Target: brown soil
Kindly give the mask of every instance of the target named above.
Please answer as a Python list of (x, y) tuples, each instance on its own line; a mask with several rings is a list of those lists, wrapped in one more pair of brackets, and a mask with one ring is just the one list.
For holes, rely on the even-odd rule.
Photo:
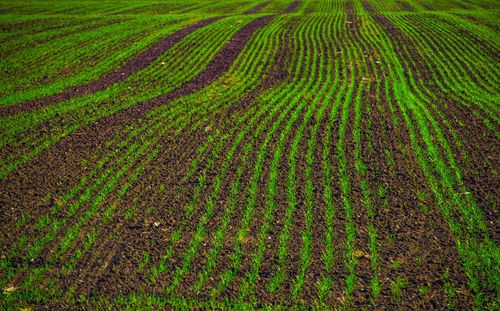
[[(58, 189), (61, 184), (70, 188), (74, 187), (79, 179), (84, 175), (86, 170), (92, 170), (95, 165), (92, 159), (98, 158), (112, 150), (113, 146), (105, 148), (100, 143), (111, 140), (115, 133), (141, 116), (154, 107), (180, 96), (186, 95), (202, 88), (221, 76), (229, 67), (249, 39), (255, 29), (268, 23), (272, 16), (266, 16), (257, 19), (237, 32), (229, 43), (225, 46), (200, 75), (189, 83), (190, 87), (176, 90), (169, 95), (144, 104), (139, 108), (117, 114), (105, 120), (101, 120), (80, 131), (76, 132), (52, 146), (49, 150), (39, 155), (36, 159), (2, 180), (2, 192), (1, 199), (2, 205), (17, 206), (25, 206), (35, 219), (47, 212), (55, 203), (51, 198), (48, 202), (39, 196), (40, 193), (53, 193), (56, 197), (60, 195)], [(120, 254), (133, 253), (126, 250), (123, 242), (101, 243), (107, 240), (106, 232), (111, 232), (107, 229), (102, 231), (103, 237), (98, 239), (99, 249), (113, 250), (104, 258), (95, 258), (86, 264), (87, 268), (95, 269), (95, 275), (89, 278), (92, 291), (88, 295), (101, 291), (102, 276), (110, 272)], [(171, 145), (173, 156), (170, 160), (180, 160), (177, 165), (170, 166), (179, 174), (183, 172), (177, 168), (187, 161), (184, 148), (179, 148), (178, 142)], [(58, 244), (51, 243), (43, 249), (41, 258), (34, 261), (42, 265), (51, 254), (46, 252)], [(10, 225), (10, 219), (19, 215), (19, 210), (15, 209), (10, 211), (1, 218), (2, 222)], [(186, 142), (191, 141), (202, 142), (204, 139), (196, 139), (190, 132), (188, 136), (181, 135), (179, 142)], [(122, 227), (121, 223), (115, 225), (125, 230), (129, 228), (134, 232), (143, 225), (133, 223)], [(76, 158), (68, 157), (67, 150), (78, 150)], [(26, 189), (19, 197), (14, 194), (15, 189)], [(151, 254), (154, 258), (160, 258), (161, 249)], [(10, 246), (2, 243), (2, 253), (6, 253)], [(27, 234), (36, 236), (35, 232), (22, 231), (17, 234)], [(194, 154), (197, 145), (190, 143), (189, 146)], [(58, 267), (64, 262), (65, 257), (55, 262)], [(120, 237), (125, 237), (129, 240), (134, 239), (125, 232)], [(99, 269), (96, 265), (105, 261), (105, 267)], [(82, 160), (91, 163), (88, 167), (83, 167)], [(178, 183), (179, 177), (166, 185)], [(17, 230), (11, 227), (7, 232), (13, 233)], [(159, 157), (158, 159), (165, 163), (165, 157)], [(200, 131), (202, 137), (206, 136), (206, 132)], [(49, 174), (41, 174), (39, 170), (45, 171)], [(182, 176), (169, 173), (171, 177)], [(138, 288), (136, 284), (128, 289)], [(26, 178), (34, 174), (36, 178)], [(3, 242), (11, 238), (3, 237)], [(19, 258), (20, 263), (27, 259)], [(73, 221), (64, 226), (68, 228)], [(144, 239), (144, 234), (137, 238)], [(133, 248), (140, 249), (137, 244)], [(17, 278), (23, 278), (23, 273)], [(139, 209), (144, 206), (141, 202)], [(272, 81), (266, 83), (271, 86)], [(240, 105), (245, 108), (249, 105)], [(41, 205), (37, 202), (46, 202)], [(188, 159), (194, 155), (188, 155)], [(116, 226), (112, 223), (111, 228)]]
[[(7, 32), (15, 30), (21, 28), (26, 29), (38, 27), (45, 24), (49, 22), (60, 22), (60, 19), (56, 18), (38, 18), (40, 19), (28, 20), (28, 21), (12, 23), (0, 24), (1, 31), (3, 32)], [(66, 27), (76, 24), (72, 24), (74, 23), (66, 25), (50, 26), (44, 29), (49, 30)]]
[[(161, 284), (169, 280), (168, 273), (158, 280), (155, 287), (151, 287), (143, 273), (132, 273), (142, 259), (143, 252), (147, 251), (153, 259), (143, 271), (150, 271), (152, 267), (157, 267), (161, 258), (166, 252), (167, 245), (158, 244), (154, 246), (143, 243), (145, 238), (168, 242), (173, 230), (183, 220), (183, 211), (178, 207), (185, 207), (198, 184), (197, 175), (205, 168), (202, 162), (191, 179), (182, 182), (191, 161), (197, 157), (197, 148), (215, 129), (222, 130), (242, 113), (246, 111), (258, 94), (254, 91), (243, 98), (241, 102), (232, 104), (230, 114), (223, 111), (217, 113), (209, 120), (218, 120), (211, 123), (214, 129), (207, 132), (201, 128), (193, 132), (183, 131), (175, 138), (162, 141), (165, 146), (160, 153), (141, 176), (136, 187), (125, 196), (112, 223), (106, 223), (97, 238), (99, 247), (94, 252), (86, 254), (73, 271), (84, 271), (97, 270), (95, 274), (88, 279), (84, 279), (78, 288), (77, 293), (91, 297), (103, 293), (114, 294), (109, 290), (130, 293), (139, 287), (148, 292), (161, 292)], [(111, 248), (113, 255), (117, 252), (132, 254), (126, 257), (120, 256), (119, 262), (114, 261), (114, 268), (98, 269), (102, 261), (98, 255), (108, 253)], [(124, 221), (122, 216), (129, 207), (136, 204), (137, 208), (132, 221)], [(186, 248), (190, 236), (181, 238), (176, 247), (176, 255), (180, 255)], [(184, 230), (190, 234), (204, 210), (197, 210), (193, 216), (191, 225)], [(257, 89), (258, 93), (273, 85), (274, 79), (265, 79)], [(212, 183), (207, 183), (199, 199), (203, 202), (211, 192)], [(227, 179), (230, 182), (239, 162), (235, 162), (229, 167)], [(110, 242), (106, 237), (111, 233), (119, 233), (119, 242)], [(223, 184), (221, 198), (228, 197), (229, 185)], [(180, 259), (171, 259), (167, 262), (171, 268), (178, 266)], [(61, 289), (71, 285), (72, 276), (60, 284)], [(218, 171), (217, 167), (210, 169), (207, 175), (213, 177)], [(221, 154), (227, 152), (231, 145), (227, 145), (221, 150)], [(242, 184), (248, 184), (250, 175), (245, 174), (248, 178), (244, 178)], [(203, 157), (209, 157), (211, 150), (204, 152)], [(166, 186), (163, 192), (158, 191), (161, 185)], [(240, 149), (233, 159), (239, 159)], [(154, 222), (161, 223), (159, 227), (153, 226)], [(137, 195), (143, 198), (137, 204)], [(232, 142), (236, 134), (226, 141)], [(195, 267), (203, 263), (196, 260)], [(240, 145), (246, 144), (250, 140), (246, 139)], [(148, 212), (148, 206), (156, 206)], [(215, 224), (209, 224), (209, 232)], [(218, 219), (219, 210), (213, 218)], [(146, 184), (151, 185), (145, 188), (141, 185)], [(122, 249), (115, 248), (118, 243)], [(228, 240), (233, 235), (228, 234)], [(154, 168), (161, 167), (159, 171)], [(277, 61), (282, 60), (278, 56)]]
[[(457, 1), (453, 1), (452, 3), (456, 5), (458, 7), (462, 9), (471, 9), (471, 7), (468, 7), (468, 6)], [(469, 2), (467, 1), (463, 0), (465, 1), (463, 2)]]
[[(5, 39), (0, 40), (0, 44), (1, 43), (11, 40), (14, 40), (21, 37), (25, 36), (32, 35), (39, 33), (42, 33), (47, 31), (60, 29), (70, 27), (77, 25), (78, 24), (71, 23), (73, 24), (68, 24), (56, 26), (52, 26), (47, 28), (35, 31), (20, 34), (5, 38)], [(8, 32), (7, 28), (8, 29), (11, 28), (11, 24), (7, 26), (9, 27), (3, 26), (2, 27), (1, 31), (4, 32)], [(23, 25), (22, 22), (21, 25)], [(12, 28), (16, 28), (14, 27), (12, 27)], [(14, 25), (17, 26), (19, 25)]]
[(300, 1), (296, 1), (292, 3), (287, 7), (287, 8), (280, 13), (281, 14), (286, 14), (291, 13), (297, 10), (301, 3)]
[[(177, 98), (196, 92), (213, 82), (227, 71), (255, 30), (267, 24), (273, 16), (264, 16), (258, 18), (241, 28), (232, 38), (217, 54), (200, 74), (184, 85), (164, 95), (136, 105), (100, 119), (62, 139), (40, 154), (32, 161), (1, 180), (0, 185), (1, 192), (0, 197), (0, 202), (6, 205), (14, 204), (18, 206), (28, 207), (27, 211), (40, 209), (37, 205), (41, 198), (40, 193), (58, 193), (57, 189), (60, 184), (70, 187), (75, 186), (80, 176), (74, 172), (82, 172), (82, 161), (92, 163), (92, 157), (112, 151), (103, 147), (103, 143), (112, 139), (119, 132), (127, 126), (144, 117), (146, 113)], [(6, 211), (1, 219), (2, 223), (10, 223), (10, 219), (19, 216), (19, 210)], [(161, 55), (155, 47), (143, 53), (150, 56), (145, 60), (150, 60), (156, 55)], [(141, 60), (137, 57), (126, 66), (128, 74), (132, 74), (135, 68), (132, 64), (137, 63)], [(188, 26), (188, 30), (173, 37), (180, 41), (180, 36), (194, 31), (194, 26)], [(164, 48), (168, 45), (174, 45), (171, 41), (163, 40), (163, 45), (158, 45)], [(221, 18), (217, 17), (200, 23), (207, 24)], [(112, 85), (110, 81), (101, 81), (103, 85)], [(27, 190), (20, 193), (14, 189), (22, 189)], [(116, 79), (120, 78), (120, 75), (110, 75)], [(72, 152), (68, 154), (72, 150), (78, 150), (78, 154)], [(140, 62), (137, 66), (146, 66)], [(39, 173), (47, 170), (47, 174)], [(196, 27), (202, 27), (197, 22)]]
[(413, 7), (407, 3), (402, 1), (397, 1), (397, 2), (399, 5), (404, 11), (413, 12), (415, 11)]
[[(403, 59), (411, 59), (416, 61), (408, 64), (412, 71), (421, 77), (420, 81), (438, 97), (434, 103), (447, 121), (451, 123), (452, 127), (447, 126), (438, 115), (436, 109), (429, 107), (432, 113), (436, 118), (440, 126), (444, 131), (444, 136), (451, 146), (453, 155), (462, 171), (463, 175), (463, 182), (483, 211), (487, 227), (491, 229), (490, 235), (495, 237), (500, 230), (500, 225), (497, 220), (499, 212), (497, 208), (496, 200), (500, 195), (496, 189), (499, 182), (493, 168), (500, 166), (500, 159), (493, 150), (498, 150), (499, 142), (495, 135), (473, 111), (475, 104), (463, 98), (457, 97), (468, 104), (470, 108), (448, 96), (440, 89), (427, 83), (433, 80), (429, 74), (432, 70), (417, 52), (413, 42), (386, 18), (380, 15), (374, 15), (374, 20), (378, 22), (390, 37), (394, 38), (392, 42), (397, 43), (396, 48)], [(458, 145), (451, 131), (462, 138), (462, 145)], [(482, 112), (487, 119), (490, 117)], [(405, 69), (408, 63), (404, 62)], [(459, 124), (466, 124), (465, 127)], [(490, 197), (485, 196), (489, 193)]]
[(145, 68), (174, 45), (188, 35), (197, 29), (219, 20), (224, 17), (214, 17), (188, 26), (174, 33), (154, 44), (145, 51), (141, 53), (114, 72), (108, 73), (101, 77), (97, 80), (86, 85), (73, 87), (68, 91), (56, 94), (37, 100), (29, 101), (21, 104), (10, 106), (0, 107), (0, 117), (9, 116), (33, 110), (43, 106), (52, 104), (101, 91), (116, 83), (123, 81), (135, 73)]
[[(18, 105), (6, 106), (0, 107), (0, 118), (30, 111), (41, 107), (47, 105), (53, 104), (73, 98), (83, 96), (101, 91), (116, 83), (122, 82), (132, 75), (147, 67), (156, 59), (181, 40), (186, 36), (198, 29), (225, 17), (221, 16), (204, 20), (179, 30), (158, 42), (125, 64), (120, 68), (114, 72), (108, 73), (102, 76), (97, 80), (85, 85), (73, 87), (68, 91), (52, 95), (36, 100), (29, 101)], [(265, 24), (269, 21), (272, 16), (271, 15), (258, 18), (247, 25), (234, 36), (231, 42), (220, 51), (217, 55), (218, 59), (211, 62), (206, 70), (191, 83), (196, 84), (207, 85), (204, 80), (209, 76), (213, 76), (211, 81), (214, 81), (218, 76), (210, 72), (218, 71), (221, 73), (225, 72), (241, 50), (242, 46), (239, 48), (235, 48), (239, 41), (247, 41), (253, 32), (252, 30)], [(270, 4), (270, 2), (265, 2), (243, 13), (244, 14), (251, 14), (256, 13), (264, 7)], [(299, 2), (294, 2), (285, 10), (281, 14), (285, 14), (292, 11), (298, 6)], [(219, 69), (213, 66), (219, 66), (222, 64), (228, 64)], [(228, 62), (221, 61), (224, 57), (229, 57)], [(183, 92), (187, 89), (182, 86)]]
[(252, 14), (257, 13), (263, 8), (267, 6), (271, 3), (272, 3), (270, 0), (269, 2), (265, 2), (254, 7), (244, 12), (243, 14)]
[[(337, 112), (328, 107), (320, 123), (313, 152), (312, 172), (314, 219), (311, 261), (298, 302), (310, 309), (317, 298), (317, 281), (326, 273), (321, 252), (325, 247), (325, 214), (327, 207), (324, 201), (323, 139), (327, 133), (328, 114), (337, 113), (333, 123), (329, 161), (333, 175), (333, 203), (337, 210), (334, 217), (335, 237), (334, 267), (330, 273), (335, 282), (325, 302), (329, 306), (345, 306), (352, 309), (422, 310), (448, 308), (448, 302), (453, 301), (459, 309), (473, 309), (474, 298), (468, 289), (468, 281), (452, 235), (411, 146), (410, 134), (399, 109), (392, 114), (390, 106), (395, 104), (385, 97), (386, 66), (367, 56), (370, 76), (379, 76), (362, 95), (360, 158), (367, 168), (361, 175), (356, 168), (354, 133), (355, 114), (354, 101), (350, 102), (344, 144), (350, 188), (349, 195), (356, 232), (354, 243), (356, 258), (356, 284), (350, 300), (346, 300), (344, 279), (349, 273), (346, 267), (346, 217), (340, 182), (336, 144), (339, 140), (343, 99)], [(224, 137), (239, 117), (253, 108), (260, 93), (289, 80), (295, 73), (286, 71), (295, 52), (284, 39), (276, 48), (277, 52), (259, 85), (227, 108), (207, 108), (191, 117), (191, 123), (210, 115), (196, 130), (168, 131), (157, 142), (162, 146), (157, 156), (146, 166), (147, 156), (141, 158), (118, 180), (118, 185), (126, 185), (135, 169), (144, 169), (122, 198), (114, 191), (104, 199), (101, 209), (83, 225), (73, 244), (60, 258), (54, 259), (61, 233), (34, 258), (20, 257), (10, 258), (10, 266), (19, 271), (11, 282), (20, 287), (27, 273), (22, 267), (47, 267), (39, 287), (59, 290), (65, 295), (74, 289), (74, 298), (43, 302), (27, 301), (38, 308), (61, 309), (84, 309), (88, 307), (84, 301), (140, 293), (164, 297), (166, 288), (181, 267), (197, 227), (206, 211), (206, 202), (211, 194), (225, 158), (240, 131)], [(174, 100), (201, 90), (218, 79), (227, 72), (256, 30), (267, 25), (274, 15), (257, 18), (240, 29), (199, 74), (181, 87), (154, 99), (140, 103), (94, 122), (70, 134), (0, 180), (0, 253), (6, 257), (24, 233), (33, 242), (42, 232), (35, 230), (37, 219), (50, 211), (67, 189), (71, 189), (97, 165), (97, 161), (117, 149), (127, 126), (141, 127), (153, 118), (149, 112)], [(289, 204), (287, 184), (290, 167), (288, 156), (295, 134), (305, 117), (305, 107), (285, 138), (284, 151), (278, 166), (276, 204), (254, 293), (243, 299), (259, 306), (282, 304), (291, 307), (297, 302), (292, 297), (296, 277), (299, 273), (307, 204), (305, 195), (308, 142), (315, 120), (313, 116), (306, 125), (299, 145), (296, 175), (297, 194), (286, 268), (287, 278), (273, 295), (267, 290), (278, 264), (278, 241)], [(216, 210), (205, 226), (205, 235), (187, 273), (177, 287), (175, 295), (209, 302), (211, 291), (220, 281), (220, 273), (232, 268), (231, 258), (235, 251), (235, 240), (249, 195), (245, 190), (250, 186), (260, 146), (267, 134), (266, 129), (259, 134), (244, 166), (236, 199), (237, 207), (230, 216), (230, 221), (214, 270), (200, 292), (194, 292), (193, 287), (214, 243), (213, 234), (220, 225), (231, 195), (231, 186), (236, 177), (244, 150), (256, 128), (265, 118), (266, 112), (250, 129), (235, 152), (215, 201)], [(465, 170), (464, 180), (491, 221), (498, 218), (497, 207), (480, 200), (481, 195), (492, 194), (498, 199), (499, 181), (491, 171), (500, 164), (495, 151), (499, 149), (498, 139), (467, 109), (449, 99), (447, 107), (441, 106), (445, 95), (435, 91), (440, 97), (437, 106), (452, 125), (452, 130), (438, 119), (459, 166)], [(272, 138), (263, 161), (254, 214), (247, 236), (241, 243), (243, 257), (234, 279), (218, 299), (237, 299), (242, 282), (250, 271), (268, 200), (267, 191), (270, 169), (283, 125)], [(135, 58), (115, 73), (111, 73), (93, 83), (48, 98), (41, 104), (49, 104), (103, 89), (146, 66), (189, 33), (222, 17), (217, 17), (190, 26), (173, 34)], [(369, 4), (363, 4), (395, 44), (397, 56), (417, 60), (403, 64), (406, 68), (426, 79), (429, 71), (409, 39), (386, 18), (375, 14)], [(181, 236), (174, 246), (175, 252), (166, 262), (167, 270), (152, 281), (151, 269), (158, 266), (171, 245), (170, 237), (185, 219), (185, 208), (191, 201), (202, 175), (206, 176), (196, 207)], [(351, 22), (338, 42), (318, 42), (332, 50), (347, 52), (349, 40), (356, 40), (365, 55), (376, 55), (376, 50), (364, 45), (358, 20), (350, 8), (345, 20)], [(373, 275), (369, 236), (366, 228), (371, 224), (377, 230), (378, 272), (381, 288), (380, 297), (373, 303), (370, 285)], [(86, 236), (93, 228), (98, 232), (92, 250), (85, 252), (68, 274), (61, 274), (62, 267), (82, 249)], [(59, 220), (68, 219), (61, 232), (78, 222), (91, 203), (87, 202), (71, 217), (61, 210), (53, 217)], [(373, 219), (369, 218), (361, 186), (366, 180), (372, 197)], [(34, 109), (35, 103), (23, 103), (11, 111), (1, 110), (0, 117)], [(393, 284), (399, 278), (404, 280), (400, 300), (394, 298)], [(32, 216), (25, 226), (15, 226), (13, 219), (19, 219), (22, 212)], [(210, 167), (209, 162), (218, 139), (224, 139), (221, 149)], [(201, 159), (193, 175), (185, 181), (191, 161), (197, 158)], [(453, 129), (465, 140), (467, 145), (459, 147), (450, 133)], [(109, 220), (102, 218), (104, 209), (115, 204), (117, 208)], [(212, 134), (216, 140), (199, 156), (198, 150)], [(354, 60), (360, 64), (348, 64), (346, 79), (350, 80), (353, 70), (358, 70), (362, 61)], [(452, 298), (444, 291), (447, 282), (457, 290)], [(143, 143), (144, 136), (137, 136), (126, 145)], [(301, 2), (294, 2), (283, 14), (296, 10)], [(245, 12), (251, 14), (270, 3), (264, 3)], [(113, 158), (101, 171), (111, 168), (118, 160)], [(497, 223), (491, 233), (494, 238), (500, 236)], [(125, 217), (130, 208), (136, 209), (130, 220)], [(0, 269), (0, 278), (6, 277), (6, 269)], [(48, 283), (51, 278), (58, 281), (51, 288)], [(151, 261), (143, 264), (146, 251)], [(458, 122), (473, 122), (461, 128)], [(379, 99), (376, 90), (377, 85), (381, 87)], [(282, 123), (288, 123), (291, 111)], [(87, 183), (97, 182), (95, 175)], [(78, 200), (82, 190), (70, 202)], [(470, 156), (466, 159), (461, 148)], [(423, 295), (419, 289), (428, 288)], [(112, 143), (118, 132), (121, 136)]]
[[(373, 223), (379, 238), (380, 278), (382, 289), (377, 305), (400, 309), (425, 309), (434, 308), (447, 299), (439, 275), (445, 273), (445, 268), (448, 269), (449, 277), (448, 281), (465, 293), (455, 298), (459, 305), (472, 307), (472, 297), (466, 293), (468, 287), (466, 275), (462, 271), (463, 267), (447, 224), (442, 217), (423, 172), (419, 168), (416, 157), (409, 154), (407, 148), (410, 144), (409, 132), (400, 124), (396, 126), (388, 110), (388, 104), (383, 95), (382, 100), (384, 110), (379, 110), (375, 100), (371, 100), (372, 128), (371, 133), (373, 148), (363, 144), (361, 153), (364, 163), (368, 163), (367, 176), (371, 193), (377, 193), (381, 186), (388, 192), (373, 203), (376, 213)], [(393, 301), (391, 285), (399, 276), (408, 282), (402, 290), (402, 301)], [(358, 248), (368, 255), (368, 236), (362, 231), (359, 236), (365, 246)], [(430, 287), (424, 298), (419, 295), (418, 288), (423, 285)], [(369, 288), (370, 274), (360, 281), (365, 288)], [(366, 97), (376, 99), (373, 86)], [(367, 118), (363, 118), (361, 129), (368, 129)], [(389, 150), (394, 162), (391, 163), (385, 150)], [(359, 260), (367, 265), (368, 258), (364, 256)], [(365, 301), (369, 301), (368, 289), (364, 294)], [(362, 218), (367, 216), (362, 210), (358, 213)], [(361, 197), (359, 187), (354, 197)], [(395, 262), (400, 262), (400, 266), (396, 267)], [(420, 194), (426, 194), (423, 199)], [(403, 116), (398, 115), (401, 121)]]
[(79, 7), (75, 8), (71, 8), (57, 11), (51, 13), (54, 14), (64, 14), (80, 9)]
[(454, 14), (473, 23), (478, 25), (485, 26), (497, 32), (500, 31), (500, 27), (490, 24), (485, 21), (481, 20), (476, 17), (471, 15), (461, 14)]

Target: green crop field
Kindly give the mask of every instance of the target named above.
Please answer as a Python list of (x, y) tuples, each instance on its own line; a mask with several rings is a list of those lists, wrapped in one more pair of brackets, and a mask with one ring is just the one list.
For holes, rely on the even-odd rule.
[(0, 310), (201, 309), (429, 310), (433, 309), (500, 310), (500, 2), (494, 0), (167, 0), (96, 1), (70, 0), (0, 1)]

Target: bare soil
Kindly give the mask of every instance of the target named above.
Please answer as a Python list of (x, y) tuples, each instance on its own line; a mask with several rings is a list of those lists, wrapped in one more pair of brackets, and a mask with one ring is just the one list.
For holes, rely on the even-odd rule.
[[(374, 84), (363, 92), (361, 158), (367, 167), (366, 174), (360, 175), (355, 166), (354, 121), (354, 102), (350, 104), (345, 141), (350, 194), (356, 231), (356, 287), (351, 300), (346, 302), (343, 279), (348, 275), (345, 254), (346, 243), (344, 202), (338, 174), (338, 155), (333, 144), (329, 157), (334, 178), (332, 185), (334, 205), (338, 207), (334, 220), (335, 232), (335, 263), (331, 276), (336, 280), (325, 303), (333, 306), (344, 303), (352, 309), (446, 309), (449, 297), (444, 290), (443, 274), (456, 289), (455, 303), (459, 309), (472, 309), (474, 302), (454, 239), (432, 193), (431, 188), (412, 150), (409, 131), (402, 122), (395, 124), (384, 89), (378, 99)], [(214, 129), (184, 130), (177, 134), (169, 130), (157, 142), (163, 146), (157, 157), (145, 167), (135, 183), (119, 201), (115, 194), (105, 199), (104, 207), (118, 202), (111, 220), (95, 217), (82, 227), (78, 242), (60, 258), (52, 260), (60, 235), (44, 247), (37, 258), (11, 257), (11, 268), (50, 266), (43, 279), (58, 278), (57, 289), (66, 292), (73, 288), (76, 296), (91, 300), (140, 292), (162, 296), (175, 273), (163, 273), (152, 283), (149, 272), (158, 265), (170, 246), (170, 237), (185, 217), (184, 210), (198, 185), (197, 176), (207, 167), (206, 183), (200, 192), (199, 203), (208, 200), (225, 157), (219, 156), (209, 169), (207, 160), (212, 150), (210, 146), (201, 157), (202, 161), (190, 179), (183, 180), (199, 149), (216, 130), (224, 131), (240, 116), (249, 110), (260, 93), (292, 77), (285, 69), (293, 51), (282, 41), (275, 59), (276, 65), (253, 91), (231, 107), (231, 111), (214, 111)], [(98, 166), (96, 161), (117, 148), (111, 141), (128, 126), (141, 126), (151, 119), (147, 112), (205, 88), (226, 73), (255, 31), (269, 23), (274, 15), (257, 18), (240, 29), (196, 77), (171, 92), (97, 120), (65, 137), (0, 180), (0, 253), (6, 256), (24, 233), (33, 242), (39, 235), (34, 222), (53, 208), (66, 189), (73, 189), (83, 177)], [(297, 206), (292, 218), (294, 222), (288, 252), (286, 272), (289, 276), (274, 295), (267, 290), (278, 264), (277, 251), (288, 204), (287, 180), (290, 167), (287, 158), (279, 162), (276, 207), (257, 282), (257, 292), (244, 299), (261, 305), (280, 304), (291, 307), (295, 302), (292, 298), (296, 275), (300, 273), (302, 234), (306, 224), (305, 171), (310, 130), (314, 125), (314, 116), (306, 125), (297, 156)], [(468, 144), (458, 147), (443, 121), (438, 121), (464, 174), (464, 181), (483, 210), (493, 236), (500, 236), (497, 205), (483, 198), (488, 192), (499, 198), (500, 183), (491, 170), (500, 164), (494, 151), (499, 149), (498, 140), (470, 110), (449, 100), (448, 108), (440, 110)], [(123, 80), (147, 66), (187, 35), (200, 28), (224, 17), (220, 16), (198, 22), (174, 33), (150, 47), (115, 72), (108, 73), (92, 83), (38, 100), (0, 108), (0, 117), (10, 116), (102, 90)], [(321, 161), (329, 114), (336, 112), (327, 109), (319, 127), (313, 152), (314, 220), (311, 263), (299, 299), (309, 308), (313, 307), (309, 302), (317, 300), (317, 282), (326, 272), (320, 252), (325, 246), (325, 213), (327, 208), (323, 196), (325, 175)], [(218, 283), (220, 274), (232, 267), (231, 256), (235, 253), (234, 240), (244, 215), (242, 210), (235, 209), (216, 263), (216, 270), (201, 292), (193, 292), (193, 284), (206, 263), (214, 239), (204, 240), (198, 254), (176, 292), (181, 297), (209, 301), (211, 291)], [(249, 273), (268, 198), (266, 191), (271, 165), (280, 133), (273, 136), (266, 155), (258, 188), (254, 219), (241, 246), (243, 251), (242, 263), (233, 281), (218, 299), (237, 299), (241, 283)], [(411, 41), (386, 18), (377, 14), (364, 2), (364, 7), (391, 38), (399, 55), (416, 59), (407, 65), (424, 80), (430, 77), (428, 68), (417, 53), (412, 53)], [(205, 226), (207, 234), (219, 228), (244, 151), (239, 147), (230, 164), (219, 194), (215, 213)], [(205, 210), (200, 206), (193, 214), (166, 265), (169, 272), (181, 268), (182, 260)], [(373, 275), (367, 228), (371, 224), (377, 229), (379, 262), (377, 273), (381, 283), (381, 294), (373, 305), (370, 285)], [(86, 252), (69, 273), (63, 277), (60, 271), (82, 245), (81, 241), (94, 227), (99, 229), (92, 251)], [(243, 169), (240, 190), (250, 186), (254, 166), (258, 157), (258, 148), (253, 148)], [(371, 194), (377, 194), (381, 186), (386, 191), (370, 204), (376, 212), (373, 219), (369, 219), (361, 187), (363, 180), (368, 182)], [(49, 309), (80, 309), (87, 305), (62, 300), (45, 302)], [(302, 112), (285, 139), (284, 148), (289, 148), (306, 111)], [(405, 280), (400, 299), (395, 301), (391, 286), (399, 276)], [(340, 107), (332, 127), (332, 142), (339, 141)], [(19, 218), (22, 213), (29, 213), (33, 219), (24, 227), (15, 226), (13, 220)], [(87, 202), (63, 227), (68, 228), (76, 223), (91, 202)], [(360, 32), (352, 7), (345, 19), (352, 22), (350, 31)], [(145, 159), (140, 159), (128, 173), (121, 177), (119, 184), (125, 183), (134, 169), (139, 168)], [(219, 154), (225, 155), (236, 137), (237, 131), (224, 144)], [(370, 73), (383, 78), (387, 73), (377, 64)], [(297, 0), (280, 14), (292, 13), (301, 4)], [(254, 14), (271, 2), (265, 2), (245, 13)], [(239, 192), (237, 202), (246, 202), (249, 193)], [(146, 251), (152, 259), (139, 271)], [(125, 216), (130, 207), (135, 207), (134, 217), (127, 220)], [(14, 281), (21, 283), (27, 274), (19, 272)], [(264, 142), (265, 130), (255, 139)], [(55, 218), (64, 220), (68, 216), (61, 212)], [(250, 137), (244, 137), (241, 147), (250, 142)], [(135, 137), (130, 143), (141, 143), (141, 137)], [(423, 295), (418, 291), (424, 285), (428, 291)], [(468, 123), (467, 129), (458, 125), (459, 121)], [(410, 11), (408, 4), (400, 2), (403, 8)], [(0, 269), (1, 278), (7, 273)]]

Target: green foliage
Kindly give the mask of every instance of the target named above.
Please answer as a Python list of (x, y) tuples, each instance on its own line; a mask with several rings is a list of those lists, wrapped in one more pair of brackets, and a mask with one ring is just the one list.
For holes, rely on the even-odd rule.
[[(387, 234), (385, 221), (398, 197), (408, 191), (416, 202), (401, 203), (412, 215), (443, 218), (459, 255), (461, 271), (444, 269), (440, 277), (447, 299), (440, 307), (457, 308), (470, 291), (459, 289), (455, 277), (465, 274), (476, 309), (498, 309), (500, 254), (485, 209), (497, 206), (493, 189), (483, 189), (486, 199), (478, 203), (473, 181), (488, 182), (483, 175), (498, 177), (493, 150), (469, 145), (469, 134), (481, 136), (476, 141), (495, 146), (499, 136), (499, 83), (497, 23), (492, 1), (460, 2), (471, 9), (460, 8), (457, 1), (368, 1), (304, 0), (294, 13), (274, 15), (267, 24), (257, 29), (229, 68), (216, 81), (193, 93), (165, 103), (138, 118), (131, 114), (129, 125), (110, 129), (113, 133), (93, 149), (96, 153), (73, 161), (78, 151), (69, 149), (65, 154), (74, 171), (57, 186), (23, 198), (2, 197), (6, 215), (0, 266), (2, 293), (1, 309), (49, 305), (54, 302), (91, 309), (313, 309), (352, 308), (361, 288), (360, 275), (369, 276), (369, 298), (376, 309), (388, 290), (395, 305), (405, 299), (405, 288), (416, 285), (423, 304), (435, 292), (428, 282), (410, 285), (404, 274), (409, 267), (426, 265), (426, 255), (401, 253), (387, 266), (381, 247), (395, 247), (403, 241), (398, 230)], [(1, 1), (0, 98), (4, 107), (42, 98), (99, 79), (175, 31), (217, 15), (224, 17), (191, 33), (142, 70), (104, 90), (3, 118), (0, 127), (0, 179), (5, 181), (55, 149), (68, 136), (73, 138), (95, 121), (188, 85), (233, 38), (234, 34), (259, 17), (281, 12), (292, 0), (274, 0), (258, 14), (240, 14), (264, 1), (174, 1), (160, 3), (148, 1), (111, 1), (89, 2), (59, 1), (20, 3)], [(150, 234), (143, 226), (153, 216), (164, 217), (135, 259), (139, 260), (134, 275), (154, 288), (149, 293), (141, 286), (128, 296), (78, 295), (80, 283), (65, 285), (65, 277), (73, 276), (102, 259), (101, 240), (122, 243), (128, 224), (138, 224), (142, 234)], [(170, 164), (157, 159), (181, 153), (179, 175), (166, 176)], [(409, 178), (419, 189), (406, 189), (397, 182)], [(484, 155), (485, 167), (465, 172)], [(392, 134), (394, 146), (383, 145)], [(120, 273), (119, 264), (108, 273)], [(273, 305), (260, 301), (272, 297)], [(397, 278), (388, 281), (388, 270)], [(410, 176), (399, 175), (402, 167)], [(431, 229), (436, 224), (419, 224)], [(484, 131), (468, 133), (468, 128)], [(185, 198), (183, 207), (176, 203)]]
[(397, 277), (396, 280), (392, 281), (391, 282), (391, 290), (392, 296), (391, 300), (394, 302), (396, 302), (400, 301), (402, 293), (401, 291), (408, 283), (406, 280), (400, 277)]

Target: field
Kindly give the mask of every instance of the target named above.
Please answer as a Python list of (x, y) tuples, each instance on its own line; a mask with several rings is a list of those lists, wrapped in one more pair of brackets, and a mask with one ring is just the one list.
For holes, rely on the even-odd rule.
[(500, 310), (500, 174), (500, 3), (495, 0), (294, 0), (40, 1), (0, 1), (0, 310), (109, 309), (239, 309), (410, 310), (451, 309)]

